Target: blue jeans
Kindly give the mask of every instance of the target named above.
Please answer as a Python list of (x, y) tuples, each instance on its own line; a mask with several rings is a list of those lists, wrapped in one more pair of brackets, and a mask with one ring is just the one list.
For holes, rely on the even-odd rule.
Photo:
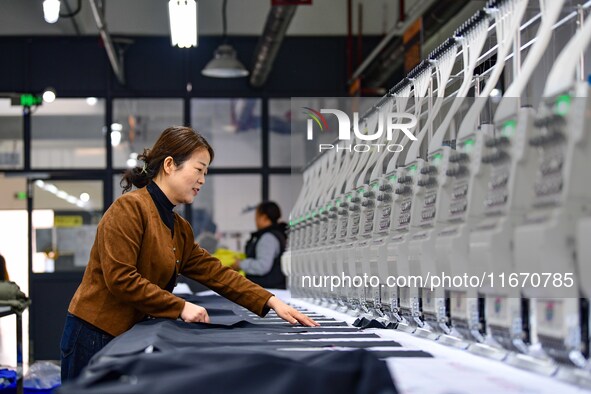
[(111, 341), (114, 337), (106, 333), (68, 312), (66, 319), (60, 345), (61, 353), (61, 376), (62, 382), (78, 377), (81, 371), (88, 363), (92, 357)]

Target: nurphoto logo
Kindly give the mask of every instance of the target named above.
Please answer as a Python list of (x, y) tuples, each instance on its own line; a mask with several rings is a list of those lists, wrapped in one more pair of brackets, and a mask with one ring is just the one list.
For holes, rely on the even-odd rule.
[(407, 113), (393, 113), (379, 112), (376, 128), (375, 130), (360, 130), (359, 119), (359, 112), (353, 112), (353, 121), (352, 128), (350, 117), (343, 111), (336, 109), (322, 109), (318, 111), (308, 107), (302, 107), (304, 113), (309, 117), (307, 120), (307, 140), (313, 140), (314, 136), (314, 125), (315, 123), (322, 133), (330, 131), (326, 117), (322, 114), (331, 114), (337, 117), (338, 125), (338, 141), (350, 141), (352, 137), (351, 129), (353, 132), (354, 138), (361, 141), (376, 141), (380, 140), (384, 141), (384, 132), (387, 143), (374, 143), (370, 144), (366, 143), (354, 144), (319, 144), (319, 152), (333, 149), (360, 152), (368, 152), (372, 150), (372, 146), (379, 152), (384, 149), (390, 152), (399, 152), (403, 150), (403, 146), (396, 143), (391, 143), (393, 138), (397, 138), (400, 131), (404, 133), (409, 140), (416, 141), (417, 139), (410, 130), (417, 125), (417, 119), (413, 114)]

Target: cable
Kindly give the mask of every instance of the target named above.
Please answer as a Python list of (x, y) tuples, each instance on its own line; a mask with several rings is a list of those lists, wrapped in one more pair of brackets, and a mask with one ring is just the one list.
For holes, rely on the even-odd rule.
[(438, 91), (436, 100), (432, 110), (431, 110), (423, 127), (417, 136), (417, 141), (414, 141), (409, 148), (407, 155), (407, 158), (414, 158), (418, 157), (420, 147), (424, 138), (437, 115), (438, 115), (444, 101), (445, 90), (450, 78), (453, 67), (455, 62), (455, 58), (458, 46), (454, 45), (444, 53), (441, 56), (436, 62), (436, 70)]
[[(411, 86), (407, 84), (401, 91), (400, 95), (396, 96), (397, 112), (401, 113), (406, 112), (406, 106), (408, 102), (408, 99), (410, 95)], [(399, 152), (396, 152), (388, 164), (386, 172), (387, 174), (395, 170), (399, 155)]]
[[(515, 108), (515, 98), (519, 98), (527, 85), (532, 74), (543, 55), (551, 38), (553, 30), (552, 27), (558, 19), (565, 0), (539, 0), (542, 11), (542, 22), (537, 32), (537, 39), (532, 48), (531, 48), (518, 76), (509, 87), (505, 93), (498, 107), (494, 117), (495, 124), (507, 118), (514, 114), (517, 108)], [(544, 2), (548, 1), (549, 5)]]
[(435, 133), (429, 145), (429, 151), (432, 151), (440, 147), (453, 119), (464, 100), (472, 84), (472, 78), (479, 56), (482, 51), (488, 32), (488, 18), (485, 18), (462, 38), (462, 42), (464, 65), (464, 78), (462, 84), (457, 92), (457, 96), (452, 105), (445, 118)]
[(222, 15), (223, 35), (223, 41), (226, 42), (227, 30), (227, 17), (226, 13), (227, 5), (227, 0), (223, 0), (222, 11)]
[(575, 33), (575, 37), (569, 41), (557, 58), (548, 76), (543, 95), (545, 97), (550, 97), (566, 91), (572, 84), (574, 77), (573, 75), (578, 64), (577, 56), (585, 50), (591, 39), (591, 16), (588, 16), (579, 30)]
[(496, 85), (501, 75), (505, 65), (507, 55), (514, 43), (515, 32), (520, 24), (526, 9), (528, 0), (515, 0), (501, 5), (495, 15), (497, 30), (497, 62), (492, 68), (491, 74), (479, 96), (481, 99), (476, 99), (462, 122), (459, 130), (458, 139), (460, 139), (472, 132), (477, 125), (477, 119), (486, 103), (486, 100)]
[[(64, 14), (60, 13), (59, 16), (63, 18), (70, 18), (76, 16), (81, 10), (81, 0), (77, 0), (77, 5), (76, 10), (73, 11), (67, 14)], [(64, 0), (65, 4), (68, 5), (67, 0)]]

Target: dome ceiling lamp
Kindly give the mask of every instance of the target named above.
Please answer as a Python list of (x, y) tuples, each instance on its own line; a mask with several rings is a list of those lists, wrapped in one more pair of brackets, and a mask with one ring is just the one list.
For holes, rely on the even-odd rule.
[(202, 71), (202, 75), (209, 77), (220, 78), (230, 78), (245, 77), (249, 75), (249, 72), (238, 59), (234, 48), (227, 43), (227, 25), (226, 16), (227, 0), (224, 0), (222, 8), (223, 36), (223, 43), (215, 50), (213, 59), (209, 61)]

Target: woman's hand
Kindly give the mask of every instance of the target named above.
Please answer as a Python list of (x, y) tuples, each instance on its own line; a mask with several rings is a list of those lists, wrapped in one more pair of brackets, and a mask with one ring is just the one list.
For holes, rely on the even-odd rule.
[(187, 302), (186, 301), (180, 316), (183, 321), (188, 322), (194, 322), (211, 323), (206, 309), (200, 306)]
[(242, 268), (240, 268), (240, 263), (241, 259), (236, 258), (233, 264), (230, 266), (233, 270), (238, 271)]
[(267, 306), (275, 311), (277, 315), (288, 322), (292, 324), (297, 324), (298, 322), (303, 325), (312, 327), (315, 326), (320, 326), (320, 324), (316, 322), (312, 319), (286, 304), (274, 296), (273, 296), (267, 301)]

